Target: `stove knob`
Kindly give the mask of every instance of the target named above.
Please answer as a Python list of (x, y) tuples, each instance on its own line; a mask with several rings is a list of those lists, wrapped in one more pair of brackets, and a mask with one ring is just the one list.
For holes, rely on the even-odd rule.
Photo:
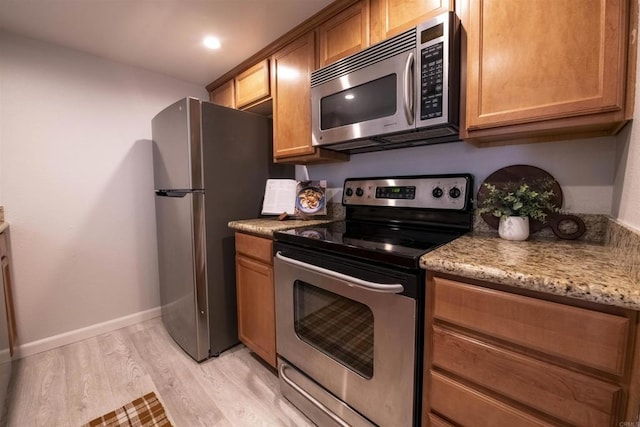
[(459, 197), (460, 197), (461, 193), (460, 189), (456, 187), (454, 187), (449, 190), (449, 195), (450, 197), (455, 199)]
[(356, 191), (356, 195), (359, 197), (363, 196), (364, 192), (362, 189), (363, 188), (357, 188)]
[(349, 197), (353, 195), (353, 189), (351, 188), (347, 188), (346, 191), (346, 196), (350, 196)]
[(434, 198), (438, 198), (442, 197), (443, 193), (443, 190), (439, 187), (437, 187), (432, 190), (432, 195)]

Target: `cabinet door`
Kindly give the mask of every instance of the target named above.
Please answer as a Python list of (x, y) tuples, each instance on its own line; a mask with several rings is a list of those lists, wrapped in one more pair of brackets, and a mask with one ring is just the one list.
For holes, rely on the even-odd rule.
[(9, 344), (10, 355), (13, 356), (17, 337), (17, 333), (14, 309), (13, 300), (13, 287), (10, 267), (10, 263), (7, 238), (5, 232), (0, 235), (0, 259), (2, 271), (2, 276), (4, 285), (4, 289), (3, 289), (5, 302), (7, 323)]
[(626, 15), (626, 2), (621, 0), (563, 0), (545, 2), (543, 8), (539, 3), (528, 0), (475, 0), (469, 2), (469, 21), (466, 26), (468, 46), (467, 59), (467, 89), (466, 126), (468, 131), (515, 124), (521, 124), (610, 112), (621, 111), (624, 104), (624, 83)]
[(318, 31), (319, 53), (319, 67), (323, 67), (361, 50), (369, 46), (369, 0), (362, 0), (331, 18), (319, 26)]
[(230, 80), (225, 83), (212, 90), (210, 93), (210, 102), (219, 105), (231, 108), (235, 108), (235, 95), (234, 80)]
[(238, 313), (238, 328), (240, 340), (252, 350), (272, 366), (276, 368), (276, 357), (274, 293), (273, 270), (271, 266), (244, 256), (237, 253), (236, 258), (236, 278)]
[(266, 99), (270, 96), (269, 63), (267, 58), (235, 77), (235, 87), (236, 107), (242, 109), (242, 108)]
[(315, 68), (315, 41), (314, 32), (309, 32), (273, 55), (272, 60), (272, 68), (274, 95), (273, 109), (274, 131), (274, 157), (277, 158), (314, 154), (314, 147), (312, 147), (311, 128), (310, 74)]
[(442, 13), (449, 11), (454, 10), (454, 0), (371, 0), (371, 43), (373, 44), (398, 34), (411, 28)]

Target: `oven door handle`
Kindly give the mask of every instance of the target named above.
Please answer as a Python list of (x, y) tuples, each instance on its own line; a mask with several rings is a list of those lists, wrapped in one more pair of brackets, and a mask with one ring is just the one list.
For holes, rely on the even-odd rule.
[(285, 383), (291, 387), (329, 417), (337, 424), (342, 427), (351, 427), (347, 423), (323, 404), (305, 390), (298, 385), (286, 375), (285, 370), (290, 367), (285, 363), (281, 363), (279, 367), (279, 373), (280, 377)]
[(344, 274), (320, 267), (300, 261), (284, 256), (279, 250), (275, 255), (278, 260), (294, 265), (322, 274), (341, 280), (347, 281), (351, 284), (363, 289), (375, 292), (384, 293), (401, 293), (405, 290), (402, 284), (384, 284), (372, 282), (360, 279)]

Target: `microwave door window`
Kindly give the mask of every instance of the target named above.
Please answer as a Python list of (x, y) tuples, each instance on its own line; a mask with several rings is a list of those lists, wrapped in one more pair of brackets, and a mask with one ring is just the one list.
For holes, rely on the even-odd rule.
[(344, 90), (321, 99), (320, 103), (321, 129), (325, 130), (362, 122), (379, 118), (393, 116), (397, 110), (397, 74), (391, 74), (384, 77)]

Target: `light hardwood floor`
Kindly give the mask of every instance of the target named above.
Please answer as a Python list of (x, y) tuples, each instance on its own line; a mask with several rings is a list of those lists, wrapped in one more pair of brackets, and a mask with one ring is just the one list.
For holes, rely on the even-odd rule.
[(198, 364), (183, 352), (168, 335), (159, 318), (19, 360), (14, 363), (14, 372), (9, 392), (8, 425), (17, 427), (30, 426), (79, 426), (150, 391), (156, 392), (176, 427), (208, 426), (313, 426), (310, 421), (280, 395), (276, 372), (259, 361), (243, 345), (239, 345), (221, 355)]

